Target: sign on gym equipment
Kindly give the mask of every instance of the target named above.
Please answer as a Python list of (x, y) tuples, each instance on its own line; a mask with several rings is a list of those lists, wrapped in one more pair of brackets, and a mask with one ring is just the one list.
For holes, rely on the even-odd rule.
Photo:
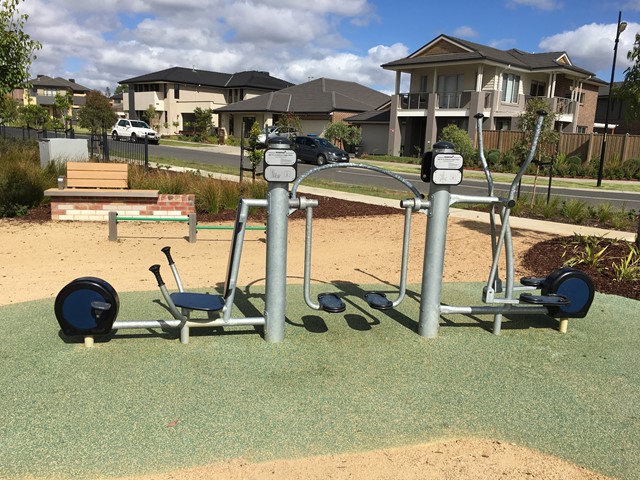
[(437, 153), (433, 158), (433, 165), (431, 182), (437, 185), (456, 185), (460, 184), (462, 180), (463, 158), (461, 155), (453, 153)]
[(297, 176), (296, 163), (297, 159), (295, 151), (290, 149), (275, 149), (266, 149), (264, 156), (265, 168), (264, 173), (264, 177), (267, 182), (283, 182), (287, 183), (295, 181)]

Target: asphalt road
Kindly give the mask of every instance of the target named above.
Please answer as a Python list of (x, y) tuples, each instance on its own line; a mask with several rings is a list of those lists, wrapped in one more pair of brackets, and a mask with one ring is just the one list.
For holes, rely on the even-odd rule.
[[(551, 187), (551, 196), (566, 199), (578, 199), (592, 205), (604, 203), (609, 203), (618, 208), (633, 209), (640, 212), (640, 193), (618, 192), (596, 189), (581, 189), (561, 187)], [(241, 157), (237, 154), (230, 154), (207, 151), (195, 148), (186, 148), (157, 145), (149, 145), (149, 152), (151, 156), (215, 165), (220, 165), (232, 168), (239, 168)], [(336, 169), (320, 172), (313, 177), (321, 178), (345, 184), (386, 189), (402, 190), (405, 188), (397, 180), (374, 171), (350, 168), (348, 169)], [(453, 193), (468, 195), (487, 195), (487, 188), (485, 180), (464, 179), (461, 185), (452, 188)], [(429, 185), (422, 182), (418, 174), (401, 174), (419, 190), (426, 195), (429, 189)], [(539, 177), (535, 194), (547, 196), (548, 178)], [(509, 184), (495, 183), (495, 194), (499, 196), (505, 196), (510, 188)], [(298, 174), (300, 175), (315, 167), (314, 165), (298, 164)], [(521, 185), (521, 191), (530, 193), (534, 188), (530, 185)], [(407, 197), (413, 196), (407, 189)]]

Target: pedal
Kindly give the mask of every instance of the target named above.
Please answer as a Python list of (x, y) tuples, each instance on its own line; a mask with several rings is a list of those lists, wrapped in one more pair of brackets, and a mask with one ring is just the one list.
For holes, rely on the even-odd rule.
[(322, 293), (317, 296), (321, 310), (325, 311), (329, 313), (340, 313), (346, 310), (346, 306), (344, 303), (336, 294), (330, 293)]
[(520, 283), (525, 286), (533, 287), (537, 288), (541, 288), (544, 283), (546, 279), (546, 277), (523, 277), (520, 279)]
[(393, 308), (393, 303), (388, 299), (384, 293), (378, 292), (370, 292), (365, 294), (363, 298), (368, 304), (371, 308), (379, 310), (387, 310)]
[(527, 293), (522, 293), (519, 298), (521, 302), (545, 306), (567, 306), (571, 304), (571, 301), (566, 297), (562, 295), (553, 294), (541, 295), (535, 295)]

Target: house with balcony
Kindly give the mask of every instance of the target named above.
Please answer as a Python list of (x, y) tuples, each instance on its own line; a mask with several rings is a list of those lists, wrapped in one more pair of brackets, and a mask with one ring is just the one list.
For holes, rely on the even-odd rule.
[[(482, 128), (489, 130), (517, 130), (519, 117), (525, 109), (526, 101), (533, 96), (543, 98), (549, 105), (549, 111), (556, 114), (556, 130), (568, 133), (591, 133), (593, 129), (599, 87), (605, 84), (592, 73), (573, 64), (566, 52), (528, 53), (517, 49), (501, 50), (446, 35), (440, 35), (407, 57), (384, 64), (382, 68), (396, 72), (395, 91), (391, 101), (387, 153), (394, 155), (415, 155), (417, 150), (426, 151), (436, 142), (442, 129), (452, 123), (467, 131), (470, 138), (475, 139), (474, 115), (481, 113), (486, 117)], [(401, 90), (402, 85), (408, 85), (408, 91)]]
[[(232, 74), (178, 67), (174, 67), (167, 69), (119, 81), (120, 85), (128, 85), (128, 92), (123, 95), (123, 111), (132, 119), (139, 119), (143, 117), (144, 112), (153, 107), (157, 118), (151, 122), (162, 134), (172, 134), (191, 129), (191, 123), (195, 121), (194, 109), (198, 108), (205, 109), (214, 109), (270, 92), (289, 87), (292, 83), (270, 76), (268, 72), (256, 71), (246, 71)], [(218, 127), (217, 116), (213, 115), (212, 122), (214, 127)]]
[[(12, 92), (12, 97), (19, 103), (25, 105), (40, 105), (47, 109), (51, 117), (58, 118), (65, 116), (70, 116), (75, 120), (77, 110), (85, 105), (86, 95), (90, 89), (77, 83), (72, 78), (66, 79), (59, 77), (54, 78), (44, 75), (37, 75), (36, 78), (30, 79), (25, 88), (17, 89)], [(69, 110), (65, 112), (59, 112), (56, 110), (55, 99), (57, 95), (64, 96), (68, 96), (71, 104)]]

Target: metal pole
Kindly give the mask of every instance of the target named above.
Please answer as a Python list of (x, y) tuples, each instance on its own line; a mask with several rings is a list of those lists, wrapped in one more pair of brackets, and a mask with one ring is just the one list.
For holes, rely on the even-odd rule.
[(270, 182), (268, 187), (267, 204), (267, 228), (266, 265), (265, 332), (265, 341), (272, 343), (284, 341), (286, 305), (286, 270), (289, 202), (288, 183), (278, 182)]
[(439, 186), (432, 183), (430, 189), (430, 198), (431, 204), (430, 215), (428, 219), (424, 259), (418, 331), (419, 335), (429, 338), (436, 338), (438, 334), (442, 285), (442, 279), (444, 264), (446, 237), (450, 200), (450, 186)]
[(618, 44), (620, 35), (626, 27), (626, 21), (623, 25), (621, 22), (621, 10), (619, 12), (616, 35), (615, 39), (613, 61), (609, 86), (609, 93), (607, 99), (605, 118), (605, 122), (602, 143), (597, 180), (597, 187), (601, 186), (602, 182), (606, 149), (609, 121), (609, 115), (614, 78)]

